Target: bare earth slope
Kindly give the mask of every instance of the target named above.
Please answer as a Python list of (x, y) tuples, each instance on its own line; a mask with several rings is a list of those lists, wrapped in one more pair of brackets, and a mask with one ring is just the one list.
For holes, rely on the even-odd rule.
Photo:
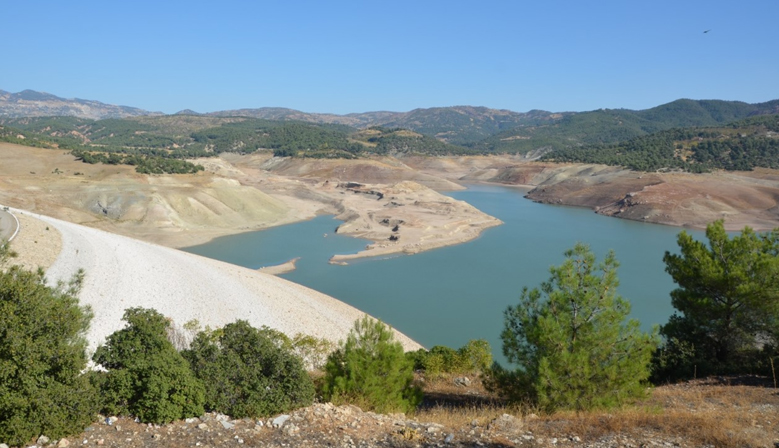
[(486, 157), (470, 156), (442, 158), (409, 158), (403, 160), (407, 165), (426, 173), (436, 173), (440, 176), (457, 182), (487, 182), (534, 187), (526, 196), (537, 202), (588, 207), (601, 214), (634, 220), (679, 226), (702, 228), (714, 220), (723, 219), (727, 230), (738, 230), (747, 225), (755, 229), (764, 230), (779, 227), (779, 170), (759, 169), (749, 172), (722, 171), (705, 174), (675, 173), (643, 173), (612, 166), (585, 164), (562, 164), (529, 162), (506, 156)]
[[(106, 336), (124, 326), (121, 318), (125, 308), (136, 307), (154, 308), (180, 325), (196, 318), (204, 326), (219, 327), (239, 319), (245, 319), (255, 326), (267, 325), (290, 335), (302, 333), (337, 341), (345, 338), (356, 319), (362, 317), (364, 313), (331, 297), (276, 277), (161, 246), (44, 216), (38, 214), (37, 218), (61, 233), (62, 249), (59, 256), (47, 271), (49, 281), (68, 280), (80, 268), (87, 272), (80, 296), (81, 303), (91, 306), (95, 316), (90, 327), (88, 339), (91, 350), (102, 343)], [(399, 339), (407, 349), (416, 349), (421, 346), (398, 332)]]
[[(244, 156), (230, 154), (196, 161), (206, 166), (206, 172), (193, 175), (168, 175), (152, 176), (135, 173), (133, 167), (81, 163), (65, 151), (35, 148), (0, 143), (0, 203), (172, 247), (185, 247), (208, 241), (214, 237), (265, 228), (312, 218), (321, 213), (337, 215), (347, 223), (338, 232), (374, 240), (375, 246), (359, 256), (379, 255), (375, 248), (382, 246), (381, 254), (396, 252), (415, 252), (474, 239), (482, 229), (501, 223), (461, 201), (455, 201), (435, 191), (463, 188), (441, 177), (418, 172), (391, 158), (363, 159), (353, 161), (273, 158), (268, 152)], [(402, 198), (391, 199), (391, 192), (402, 193)], [(398, 230), (392, 230), (398, 223), (403, 223)], [(392, 235), (396, 244), (389, 244)]]

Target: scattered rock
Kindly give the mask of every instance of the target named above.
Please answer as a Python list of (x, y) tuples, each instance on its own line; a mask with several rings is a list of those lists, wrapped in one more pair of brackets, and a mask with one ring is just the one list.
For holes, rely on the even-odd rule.
[(36, 443), (37, 445), (42, 446), (48, 444), (50, 441), (51, 440), (47, 437), (43, 435), (42, 435), (37, 439)]
[(228, 430), (233, 429), (235, 425), (232, 423), (228, 421), (223, 421), (225, 420), (221, 421), (220, 422), (223, 427), (223, 428)]
[(467, 377), (458, 377), (453, 380), (453, 381), (455, 385), (463, 387), (469, 387), (471, 384), (471, 380)]
[(513, 433), (521, 431), (523, 429), (524, 425), (522, 420), (518, 418), (508, 414), (504, 414), (499, 417), (495, 419), (489, 424), (488, 429), (492, 431), (497, 431), (509, 433)]
[(272, 426), (278, 428), (284, 425), (284, 423), (291, 417), (288, 415), (286, 413), (275, 418), (272, 422)]
[(70, 444), (69, 440), (64, 438), (58, 441), (57, 446), (59, 448), (64, 448), (69, 446)]

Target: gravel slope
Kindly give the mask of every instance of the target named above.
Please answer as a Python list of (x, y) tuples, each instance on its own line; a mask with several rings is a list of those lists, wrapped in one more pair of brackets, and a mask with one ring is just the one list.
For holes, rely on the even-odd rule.
[[(331, 297), (277, 277), (210, 259), (41, 215), (27, 213), (58, 229), (62, 236), (62, 251), (47, 271), (49, 281), (67, 280), (81, 267), (87, 272), (80, 296), (81, 302), (91, 306), (95, 316), (87, 336), (91, 350), (103, 343), (106, 336), (125, 326), (121, 319), (125, 309), (131, 307), (154, 308), (180, 325), (196, 318), (202, 326), (220, 327), (237, 319), (246, 319), (255, 327), (266, 325), (290, 335), (302, 333), (337, 341), (346, 337), (355, 320), (365, 315), (361, 311)], [(421, 346), (398, 332), (397, 337), (408, 351)]]

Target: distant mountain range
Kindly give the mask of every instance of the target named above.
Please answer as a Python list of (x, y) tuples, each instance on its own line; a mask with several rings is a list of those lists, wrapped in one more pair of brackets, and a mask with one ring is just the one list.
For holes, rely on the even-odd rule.
[[(482, 107), (462, 106), (417, 109), (407, 112), (381, 111), (341, 115), (333, 114), (310, 113), (284, 108), (270, 108), (242, 109), (200, 113), (188, 109), (169, 116), (230, 117), (249, 117), (263, 120), (305, 122), (323, 125), (339, 125), (357, 129), (379, 126), (390, 129), (405, 128), (449, 144), (464, 147), (479, 152), (520, 152), (558, 150), (596, 144), (610, 144), (673, 128), (697, 126), (716, 126), (753, 116), (779, 113), (779, 100), (753, 104), (735, 101), (681, 99), (646, 110), (602, 109), (585, 112), (568, 112), (558, 113), (536, 110), (523, 113)], [(96, 120), (111, 118), (129, 118), (147, 116), (160, 116), (164, 114), (125, 106), (117, 106), (84, 99), (64, 99), (51, 94), (27, 90), (17, 93), (11, 93), (0, 90), (0, 122), (26, 117), (65, 116)]]
[(78, 99), (64, 99), (48, 93), (26, 90), (16, 93), (12, 93), (0, 90), (0, 118), (40, 117), (45, 116), (70, 116), (93, 119), (120, 118), (147, 115), (163, 115), (159, 112), (151, 112), (134, 107), (110, 105), (98, 101)]

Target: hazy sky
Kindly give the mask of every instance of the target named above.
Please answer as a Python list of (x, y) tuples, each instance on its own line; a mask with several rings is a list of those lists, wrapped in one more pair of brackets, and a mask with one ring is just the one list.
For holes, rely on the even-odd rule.
[(279, 106), (314, 112), (346, 113), (382, 110), (405, 111), (420, 107), (475, 105), (516, 110), (580, 111), (601, 108), (645, 109), (680, 98), (740, 100), (755, 103), (779, 98), (779, 38), (776, 34), (779, 0), (569, 1), (322, 1), (94, 1), (2, 1), (0, 40), (4, 43), (0, 69), (0, 89), (8, 91), (37, 90), (68, 98), (77, 97), (171, 113), (187, 108), (202, 112), (228, 109)]

